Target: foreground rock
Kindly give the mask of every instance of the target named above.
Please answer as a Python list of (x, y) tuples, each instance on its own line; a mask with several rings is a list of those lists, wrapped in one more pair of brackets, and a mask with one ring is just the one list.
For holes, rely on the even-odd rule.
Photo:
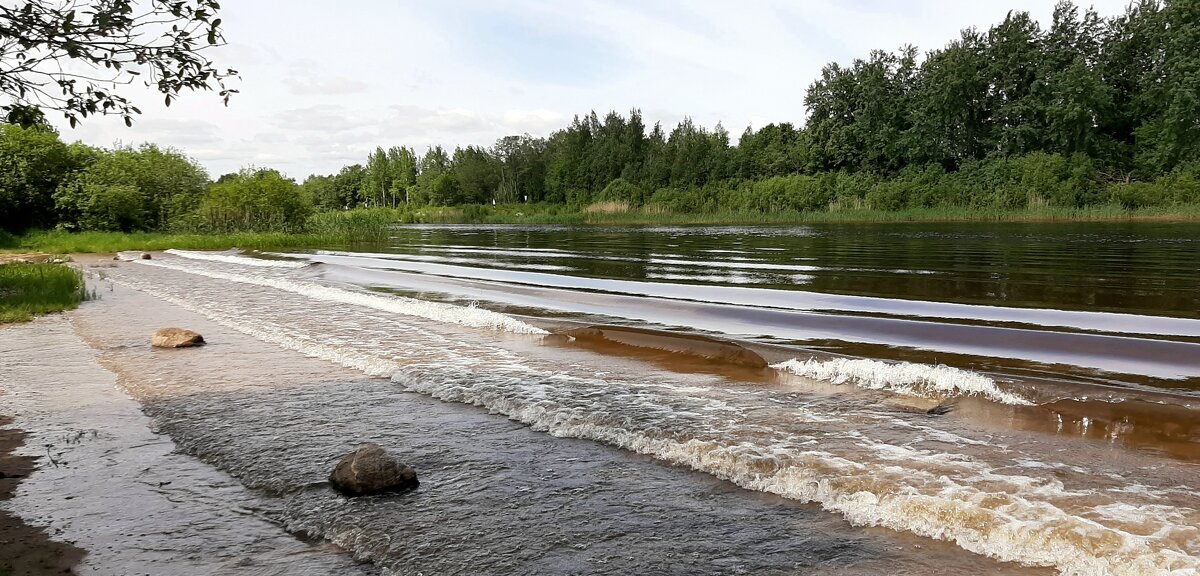
[(361, 446), (353, 452), (346, 455), (340, 460), (328, 479), (334, 488), (347, 495), (354, 496), (412, 489), (419, 485), (415, 470), (399, 461), (377, 445), (368, 443)]
[(152, 346), (163, 348), (177, 348), (197, 346), (205, 343), (204, 338), (198, 333), (191, 330), (179, 328), (163, 328), (156, 331), (153, 335), (151, 341)]

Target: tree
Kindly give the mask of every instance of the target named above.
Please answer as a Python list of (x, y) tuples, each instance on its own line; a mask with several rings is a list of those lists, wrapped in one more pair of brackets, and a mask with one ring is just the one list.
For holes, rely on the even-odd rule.
[(61, 220), (75, 228), (125, 231), (166, 229), (177, 219), (194, 211), (199, 205), (209, 178), (200, 166), (177, 150), (160, 148), (149, 143), (137, 148), (127, 147), (97, 152), (82, 170), (62, 184), (53, 196)]
[(53, 193), (79, 166), (76, 158), (69, 147), (61, 142), (57, 133), (47, 128), (24, 128), (14, 125), (0, 125), (0, 229), (19, 231), (28, 228), (49, 228), (57, 223)]
[(93, 115), (120, 115), (129, 126), (140, 109), (119, 92), (120, 87), (139, 81), (161, 93), (167, 106), (185, 91), (216, 90), (225, 103), (236, 91), (225, 83), (238, 73), (232, 69), (219, 70), (207, 56), (208, 49), (223, 45), (218, 0), (28, 0), (0, 4), (0, 92), (11, 100), (0, 109), (11, 121), (13, 113), (31, 109), (60, 111), (73, 127), (83, 118)]
[(295, 183), (275, 170), (264, 169), (258, 170), (246, 169), (226, 181), (212, 184), (207, 191), (198, 211), (204, 225), (208, 230), (219, 232), (242, 231), (266, 231), (297, 232), (303, 229), (312, 208), (312, 202)]
[(461, 196), (456, 202), (479, 204), (489, 203), (496, 198), (501, 176), (500, 163), (487, 151), (481, 148), (473, 146), (456, 149), (452, 160), (453, 172)]

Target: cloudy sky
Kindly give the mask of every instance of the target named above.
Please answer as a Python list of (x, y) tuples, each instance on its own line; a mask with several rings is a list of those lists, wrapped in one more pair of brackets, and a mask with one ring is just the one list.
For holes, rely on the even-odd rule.
[[(641, 109), (649, 124), (659, 120), (669, 127), (686, 115), (709, 127), (719, 121), (736, 136), (748, 125), (804, 120), (803, 93), (827, 61), (845, 62), (877, 48), (894, 49), (909, 42), (924, 50), (942, 46), (967, 26), (990, 27), (1010, 9), (1027, 10), (1045, 24), (1056, 0), (783, 0), (699, 1), (407, 0), (291, 0), (237, 0), (224, 3), (223, 22), (229, 45), (212, 54), (218, 65), (240, 70), (239, 94), (224, 108), (215, 94), (193, 93), (166, 109), (157, 95), (134, 98), (144, 112), (131, 129), (115, 118), (87, 119), (80, 128), (59, 127), (64, 138), (101, 146), (148, 141), (180, 148), (201, 162), (214, 177), (247, 165), (274, 167), (299, 180), (312, 173), (333, 173), (343, 165), (361, 162), (375, 146), (491, 145), (499, 136), (522, 133), (544, 136), (582, 112)], [(1128, 0), (1095, 0), (1095, 7), (1103, 16), (1121, 12)]]

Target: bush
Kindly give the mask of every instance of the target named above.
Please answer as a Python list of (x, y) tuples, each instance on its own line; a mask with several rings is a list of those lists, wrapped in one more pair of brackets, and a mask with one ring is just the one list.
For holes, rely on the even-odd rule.
[(275, 170), (243, 170), (210, 186), (198, 210), (199, 223), (203, 230), (209, 232), (256, 232), (275, 231), (293, 233), (302, 232), (312, 211), (311, 201), (292, 180), (285, 178)]
[(623, 178), (617, 178), (612, 181), (597, 195), (592, 198), (592, 202), (623, 202), (627, 203), (631, 206), (636, 207), (645, 203), (646, 195), (642, 188), (630, 182)]
[(1151, 183), (1131, 182), (1129, 183), (1119, 183), (1111, 185), (1108, 190), (1111, 201), (1118, 204), (1127, 209), (1136, 209), (1154, 206), (1159, 206), (1165, 203), (1166, 197), (1165, 190), (1161, 186)]

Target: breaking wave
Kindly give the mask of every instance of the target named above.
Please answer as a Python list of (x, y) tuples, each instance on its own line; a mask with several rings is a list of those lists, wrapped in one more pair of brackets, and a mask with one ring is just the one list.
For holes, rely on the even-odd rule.
[(823, 361), (792, 359), (770, 367), (801, 376), (840, 385), (849, 383), (865, 389), (889, 391), (906, 395), (927, 398), (940, 398), (964, 396), (982, 396), (994, 401), (1015, 405), (1032, 405), (1030, 401), (1016, 394), (1001, 389), (994, 380), (983, 375), (942, 365), (907, 363), (890, 363), (866, 359), (840, 358)]
[(470, 327), (495, 329), (518, 334), (542, 335), (549, 333), (542, 329), (502, 314), (472, 306), (461, 306), (400, 296), (388, 296), (363, 293), (311, 283), (279, 278), (247, 276), (220, 271), (194, 268), (161, 261), (133, 259), (136, 263), (245, 284), (262, 286), (299, 294), (313, 299), (367, 307), (388, 312)]
[(165, 253), (188, 259), (222, 262), (248, 266), (272, 268), (302, 268), (310, 265), (313, 263), (293, 260), (272, 260), (242, 256), (234, 253), (228, 253), (193, 251), (174, 249), (167, 249)]

